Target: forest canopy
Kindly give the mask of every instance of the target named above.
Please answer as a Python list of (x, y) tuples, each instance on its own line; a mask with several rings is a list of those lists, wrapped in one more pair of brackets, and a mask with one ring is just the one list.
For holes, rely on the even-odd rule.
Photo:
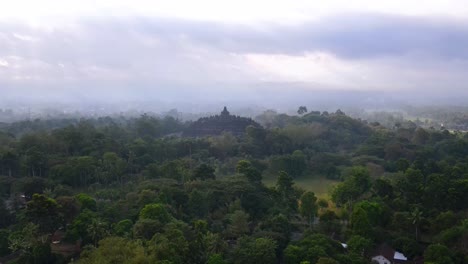
[[(383, 245), (402, 254), (412, 261), (423, 259), (428, 263), (468, 263), (468, 250), (466, 240), (468, 236), (468, 137), (467, 133), (413, 126), (387, 126), (352, 118), (340, 110), (331, 113), (307, 110), (304, 106), (298, 115), (270, 113), (258, 117), (256, 122), (227, 114), (193, 123), (183, 122), (176, 118), (145, 115), (138, 117), (108, 117), (85, 119), (41, 119), (20, 121), (3, 125), (0, 133), (0, 260), (15, 263), (69, 263), (72, 259), (81, 263), (286, 263), (290, 264), (319, 263), (369, 263)], [(221, 119), (214, 134), (206, 133), (196, 137), (183, 135), (183, 131), (207, 121), (215, 123)], [(223, 122), (229, 123), (228, 129), (223, 129)], [(236, 124), (243, 128), (240, 133)], [(230, 129), (236, 125), (234, 134)]]

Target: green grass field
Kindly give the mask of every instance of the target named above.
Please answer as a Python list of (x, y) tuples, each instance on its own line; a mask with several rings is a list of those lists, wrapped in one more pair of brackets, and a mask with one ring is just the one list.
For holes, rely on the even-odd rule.
[[(305, 190), (314, 192), (317, 197), (322, 198), (328, 198), (329, 190), (336, 184), (340, 182), (331, 180), (321, 177), (314, 177), (303, 177), (294, 179), (295, 185)], [(273, 186), (277, 182), (274, 177), (264, 179), (264, 183), (268, 186)]]

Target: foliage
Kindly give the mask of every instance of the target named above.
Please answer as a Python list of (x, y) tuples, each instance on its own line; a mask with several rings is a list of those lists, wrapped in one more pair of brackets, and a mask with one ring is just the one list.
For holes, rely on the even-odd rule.
[(314, 218), (317, 213), (318, 210), (316, 202), (317, 202), (317, 198), (313, 192), (306, 192), (301, 196), (300, 201), (299, 212), (300, 212), (302, 216), (307, 218), (309, 223), (309, 225), (311, 225)]
[(332, 200), (339, 205), (342, 205), (356, 200), (364, 193), (369, 190), (371, 182), (369, 173), (367, 169), (363, 167), (353, 167), (350, 172), (350, 174), (346, 177), (344, 182), (336, 186), (332, 193)]
[(79, 263), (84, 264), (98, 264), (129, 263), (133, 263), (137, 264), (144, 263), (152, 263), (151, 259), (145, 252), (143, 245), (137, 241), (133, 241), (118, 237), (110, 237), (104, 239), (99, 242), (99, 247), (95, 249), (90, 249), (82, 253), (80, 258)]
[(259, 238), (255, 239), (247, 237), (240, 238), (236, 247), (233, 253), (233, 263), (244, 263), (248, 264), (267, 263), (272, 263), (276, 260), (275, 250), (277, 246), (275, 241), (271, 239), (267, 238)]
[(164, 205), (159, 203), (157, 204), (148, 204), (140, 211), (139, 218), (142, 219), (147, 219), (156, 220), (164, 224), (165, 223), (169, 222), (171, 220), (171, 216), (170, 215), (167, 211)]
[(438, 244), (433, 244), (429, 246), (428, 247), (424, 253), (424, 257), (426, 262), (431, 263), (449, 264), (454, 263), (451, 256), (452, 255), (449, 249), (445, 246)]
[[(173, 110), (168, 118), (153, 115), (71, 119), (54, 119), (25, 121), (2, 125), (0, 135), (0, 254), (16, 257), (16, 263), (63, 263), (71, 261), (70, 256), (54, 256), (51, 252), (58, 246), (51, 243), (52, 238), (72, 247), (82, 246), (81, 263), (314, 263), (368, 263), (372, 252), (384, 242), (412, 259), (424, 256), (429, 263), (466, 263), (468, 227), (465, 217), (468, 204), (468, 137), (466, 133), (427, 129), (423, 122), (411, 122), (398, 118), (385, 120), (380, 124), (354, 119), (340, 110), (335, 112), (306, 111), (305, 106), (297, 116), (267, 111), (258, 117), (264, 128), (252, 120), (230, 115), (227, 110), (212, 118), (203, 118), (196, 122), (183, 122), (177, 119), (179, 113)], [(304, 183), (332, 187), (329, 194), (320, 192)], [(193, 132), (202, 137), (188, 137)], [(340, 244), (346, 240), (347, 250)]]

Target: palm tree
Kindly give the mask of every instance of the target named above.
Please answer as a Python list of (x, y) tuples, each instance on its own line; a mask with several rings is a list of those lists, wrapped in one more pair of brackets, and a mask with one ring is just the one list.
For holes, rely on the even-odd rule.
[(411, 217), (412, 224), (415, 226), (415, 231), (416, 239), (418, 242), (419, 238), (419, 226), (422, 219), (422, 212), (419, 208), (415, 208), (411, 213), (410, 217)]
[(207, 253), (208, 251), (209, 255), (216, 254), (220, 254), (224, 253), (228, 246), (225, 240), (218, 234), (216, 234), (209, 232), (203, 238), (207, 248)]
[(106, 224), (99, 219), (93, 219), (89, 226), (88, 225), (87, 231), (89, 235), (93, 241), (94, 242), (94, 246), (97, 247), (97, 244), (99, 240), (105, 237), (108, 233), (106, 226)]

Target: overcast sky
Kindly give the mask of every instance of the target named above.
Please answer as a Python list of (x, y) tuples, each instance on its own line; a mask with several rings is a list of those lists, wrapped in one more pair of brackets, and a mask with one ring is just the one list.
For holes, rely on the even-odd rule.
[(444, 92), (466, 95), (468, 79), (468, 6), (465, 0), (346, 0), (308, 1), (240, 0), (235, 1), (197, 0), (145, 1), (141, 0), (113, 1), (14, 0), (2, 2), (0, 12), (0, 88), (4, 95), (16, 96), (21, 93), (37, 96), (48, 96), (65, 91), (81, 96), (85, 94), (102, 95), (110, 91), (136, 98), (144, 93), (150, 93), (155, 96), (193, 95), (213, 92), (221, 97), (262, 87), (262, 93), (270, 86), (276, 90), (297, 89), (347, 90), (399, 92), (404, 91)]

